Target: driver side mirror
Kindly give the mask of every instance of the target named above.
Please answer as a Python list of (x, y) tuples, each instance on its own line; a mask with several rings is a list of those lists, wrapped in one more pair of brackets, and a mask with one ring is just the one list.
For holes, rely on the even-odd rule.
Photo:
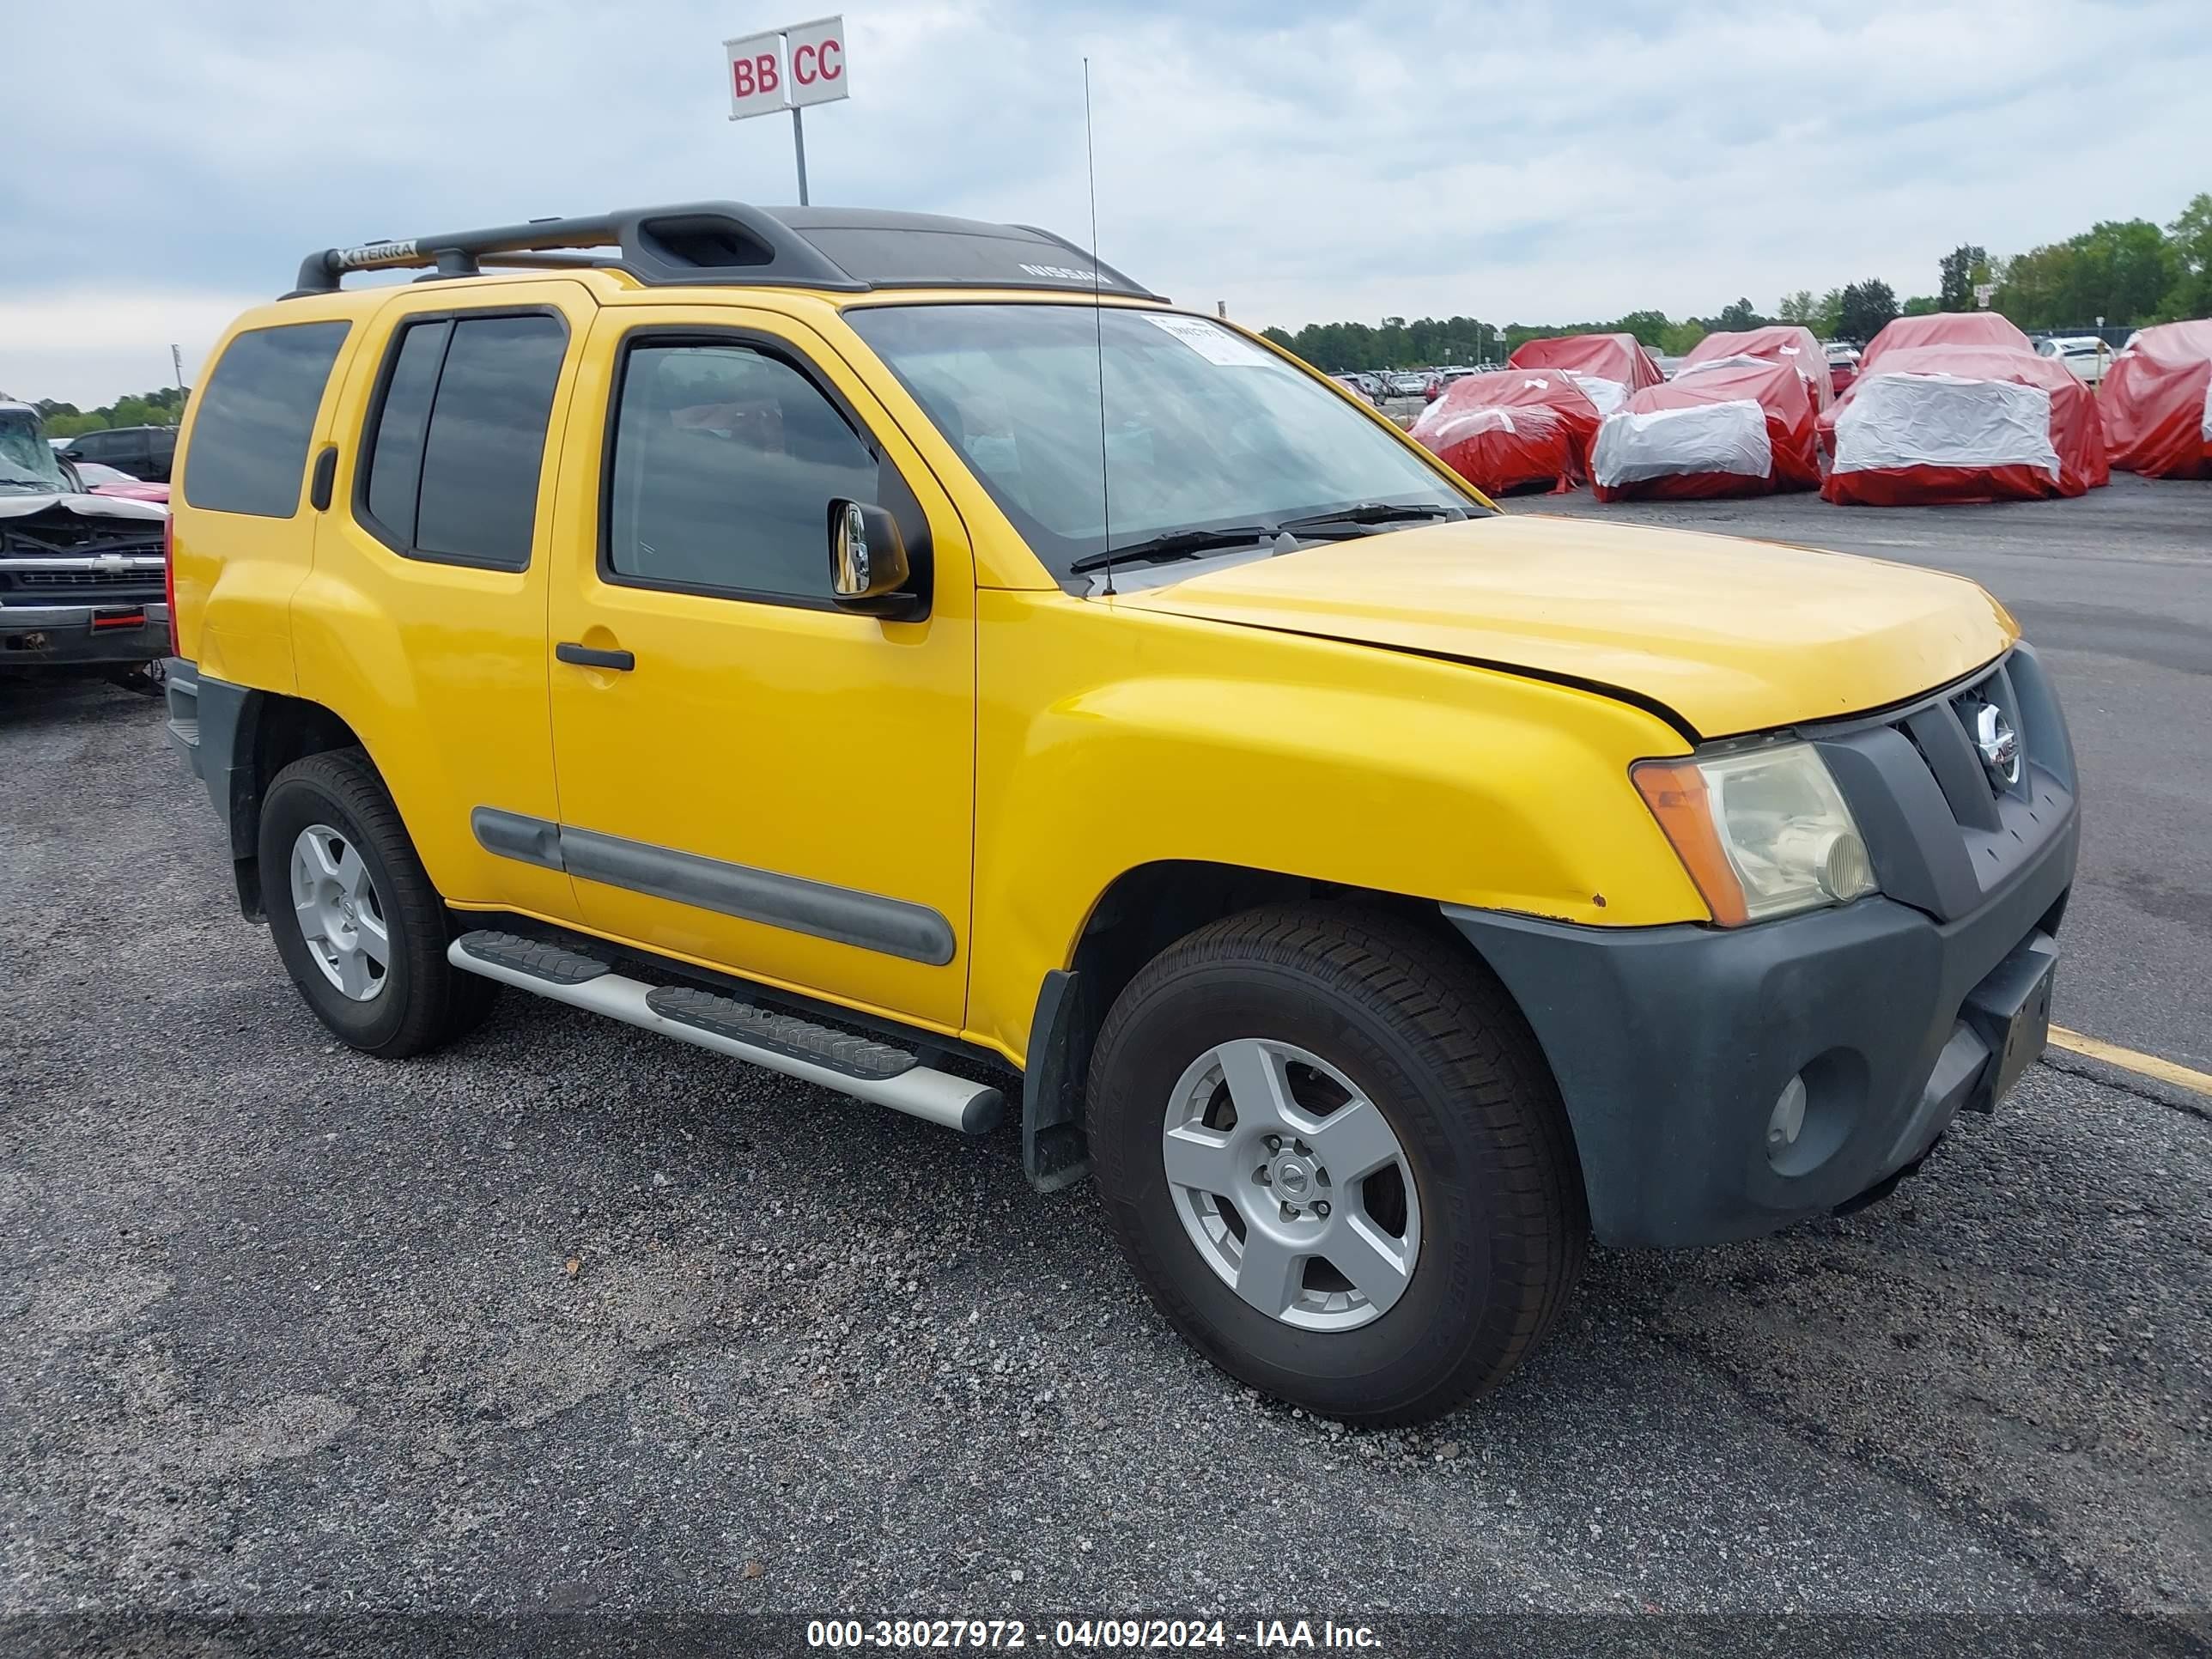
[(842, 608), (895, 620), (920, 616), (927, 605), (922, 596), (913, 591), (913, 574), (904, 539), (895, 517), (883, 507), (842, 499), (830, 502), (828, 525), (830, 586), (833, 597)]

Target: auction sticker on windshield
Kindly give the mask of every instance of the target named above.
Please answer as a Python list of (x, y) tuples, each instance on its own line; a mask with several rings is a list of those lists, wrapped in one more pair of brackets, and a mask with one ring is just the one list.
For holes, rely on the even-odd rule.
[(1146, 319), (1192, 348), (1209, 362), (1220, 366), (1267, 366), (1269, 357), (1232, 333), (1203, 319), (1184, 316), (1144, 313)]

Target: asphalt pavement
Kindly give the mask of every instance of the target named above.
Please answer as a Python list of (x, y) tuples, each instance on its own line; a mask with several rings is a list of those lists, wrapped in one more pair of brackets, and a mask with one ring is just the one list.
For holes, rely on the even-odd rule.
[[(1380, 1618), (1412, 1613), (2138, 1614), (2127, 1641), (2194, 1652), (2212, 1602), (2212, 1126), (2205, 1102), (2100, 1069), (2036, 1066), (1993, 1117), (1966, 1121), (1889, 1201), (1754, 1243), (1668, 1255), (1599, 1252), (1556, 1338), (1503, 1394), (1417, 1433), (1352, 1433), (1256, 1398), (1211, 1370), (1156, 1316), (1127, 1276), (1088, 1191), (1033, 1195), (1009, 1131), (978, 1142), (515, 995), (464, 1045), (422, 1061), (382, 1065), (337, 1048), (293, 994), (263, 931), (240, 921), (205, 800), (165, 750), (157, 706), (119, 690), (0, 688), (0, 1615), (102, 1608), (192, 1613), (854, 1613), (1043, 1620), (1063, 1613)], [(1811, 541), (1965, 569), (2005, 597), (2054, 663), (2081, 751), (2091, 830), (2062, 975), (2062, 1019), (2094, 1036), (2206, 1063), (2207, 836), (2212, 496), (2124, 482), (2088, 507), (1875, 513), (1799, 501), (1613, 513)]]

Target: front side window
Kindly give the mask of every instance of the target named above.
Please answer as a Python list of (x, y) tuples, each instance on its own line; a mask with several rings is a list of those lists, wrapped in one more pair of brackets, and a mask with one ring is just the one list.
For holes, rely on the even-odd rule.
[(647, 340), (632, 344), (624, 359), (614, 432), (606, 511), (605, 554), (607, 573), (617, 580), (764, 598), (827, 600), (827, 508), (835, 498), (874, 502), (878, 486), (877, 458), (821, 391), (789, 362), (736, 343)]
[(390, 545), (411, 557), (518, 570), (530, 563), (547, 430), (568, 338), (565, 325), (555, 316), (533, 313), (424, 319), (404, 327), (388, 356), (386, 385), (364, 443), (367, 471), (360, 493), (364, 517)]
[(288, 519), (298, 511), (313, 423), (333, 362), (351, 325), (343, 320), (284, 325), (245, 331), (233, 340), (198, 393), (192, 439), (186, 462), (183, 497), (194, 508)]
[(1200, 318), (1132, 308), (1017, 303), (854, 307), (843, 317), (908, 389), (1047, 566), (1065, 580), (1073, 561), (1098, 554), (1109, 544), (1117, 548), (1162, 535), (1230, 526), (1274, 526), (1338, 508), (1387, 504), (1455, 515), (1481, 508), (1336, 393), (1237, 333)]

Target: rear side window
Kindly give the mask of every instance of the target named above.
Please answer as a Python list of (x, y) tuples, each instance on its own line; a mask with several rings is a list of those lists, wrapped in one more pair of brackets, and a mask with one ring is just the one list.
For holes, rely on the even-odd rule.
[(404, 556), (443, 562), (520, 570), (530, 562), (546, 433), (568, 336), (558, 317), (533, 313), (427, 319), (409, 325), (398, 337), (388, 356), (385, 386), (363, 446), (368, 465), (358, 502), (363, 523)]
[(297, 512), (316, 413), (332, 365), (351, 325), (343, 320), (284, 325), (250, 331), (235, 337), (199, 392), (184, 487), (185, 502), (198, 509), (288, 519)]

